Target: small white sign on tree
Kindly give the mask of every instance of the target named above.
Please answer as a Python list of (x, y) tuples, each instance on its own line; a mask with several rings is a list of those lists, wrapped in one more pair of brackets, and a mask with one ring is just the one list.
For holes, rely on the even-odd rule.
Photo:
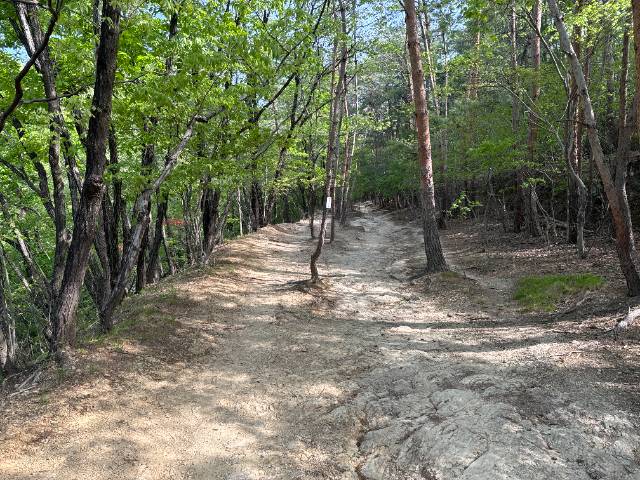
[(326, 200), (326, 207), (327, 209), (331, 209), (332, 207), (332, 197), (327, 197)]

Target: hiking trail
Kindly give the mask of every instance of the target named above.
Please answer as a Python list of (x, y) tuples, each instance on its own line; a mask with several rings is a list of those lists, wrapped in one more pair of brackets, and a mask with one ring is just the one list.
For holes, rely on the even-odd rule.
[[(444, 480), (453, 479), (640, 479), (640, 435), (637, 401), (637, 372), (632, 359), (605, 341), (598, 344), (587, 333), (562, 328), (521, 312), (511, 299), (516, 264), (500, 270), (499, 246), (481, 245), (473, 230), (455, 227), (443, 234), (443, 244), (453, 271), (427, 277), (420, 275), (422, 244), (420, 227), (398, 219), (397, 215), (362, 204), (347, 226), (337, 229), (336, 242), (327, 246), (318, 266), (326, 284), (322, 289), (303, 289), (297, 282), (308, 278), (308, 258), (313, 246), (306, 223), (272, 226), (228, 243), (217, 255), (214, 267), (182, 274), (126, 301), (119, 315), (123, 324), (114, 335), (77, 352), (83, 359), (54, 386), (43, 386), (18, 401), (7, 400), (0, 429), (0, 477), (4, 479), (224, 479), (233, 480), (288, 479)], [(491, 253), (494, 270), (482, 269), (484, 258)]]

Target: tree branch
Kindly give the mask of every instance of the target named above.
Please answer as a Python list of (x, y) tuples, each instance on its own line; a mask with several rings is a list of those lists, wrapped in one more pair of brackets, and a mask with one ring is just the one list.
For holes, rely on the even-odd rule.
[[(22, 85), (22, 81), (26, 76), (30, 70), (35, 64), (39, 57), (46, 48), (52, 35), (59, 17), (60, 12), (62, 8), (64, 0), (59, 0), (55, 9), (50, 7), (51, 15), (46, 33), (41, 44), (31, 56), (14, 80), (15, 93), (12, 101), (8, 107), (0, 114), (0, 133), (4, 129), (7, 119), (17, 108), (20, 103), (24, 93)], [(40, 5), (36, 2), (21, 2), (33, 5)]]

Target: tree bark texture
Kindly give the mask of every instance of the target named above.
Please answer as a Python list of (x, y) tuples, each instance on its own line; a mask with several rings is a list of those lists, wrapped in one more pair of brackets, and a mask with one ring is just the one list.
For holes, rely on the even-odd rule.
[(418, 142), (418, 159), (420, 164), (421, 180), (421, 192), (424, 244), (427, 261), (427, 272), (435, 272), (447, 270), (447, 266), (440, 242), (437, 225), (434, 192), (433, 173), (429, 124), (424, 77), (418, 37), (416, 10), (414, 0), (407, 0), (405, 4), (405, 17), (414, 96), (414, 101), (416, 112), (416, 122)]
[(96, 232), (96, 223), (104, 189), (103, 175), (106, 163), (106, 147), (108, 139), (120, 28), (120, 10), (109, 1), (103, 1), (102, 20), (99, 45), (97, 51), (96, 76), (92, 105), (92, 113), (87, 134), (86, 171), (74, 225), (72, 239), (65, 265), (64, 273), (52, 316), (52, 329), (50, 341), (52, 351), (57, 352), (67, 344), (73, 344), (75, 340), (75, 318), (80, 296), (80, 291), (86, 273), (90, 251)]

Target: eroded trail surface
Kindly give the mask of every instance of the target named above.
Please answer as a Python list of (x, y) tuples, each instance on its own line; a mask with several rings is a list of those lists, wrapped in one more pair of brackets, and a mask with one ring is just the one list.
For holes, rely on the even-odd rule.
[[(0, 478), (129, 479), (458, 479), (640, 479), (637, 353), (589, 333), (596, 328), (571, 315), (556, 321), (522, 313), (510, 300), (512, 281), (520, 267), (511, 254), (487, 245), (480, 256), (473, 232), (452, 229), (443, 238), (454, 272), (421, 278), (421, 236), (416, 226), (365, 205), (326, 250), (321, 266), (327, 288), (308, 290), (295, 283), (306, 278), (311, 244), (305, 224), (270, 227), (226, 245), (213, 268), (176, 278), (125, 304), (120, 332), (80, 352), (74, 368), (25, 395), (5, 399), (1, 419)], [(485, 259), (495, 270), (481, 268)]]

